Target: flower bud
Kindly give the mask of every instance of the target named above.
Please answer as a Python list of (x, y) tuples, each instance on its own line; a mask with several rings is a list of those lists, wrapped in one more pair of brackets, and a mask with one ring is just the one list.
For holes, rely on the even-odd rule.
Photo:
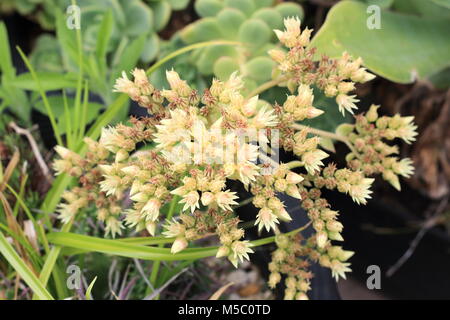
[(338, 214), (338, 212), (333, 210), (327, 209), (323, 209), (320, 214), (321, 218), (325, 220), (330, 220), (335, 219)]
[(216, 254), (216, 258), (219, 258), (227, 256), (230, 254), (230, 248), (226, 246), (220, 246)]
[(328, 232), (328, 235), (329, 239), (337, 241), (344, 241), (344, 240), (340, 233), (336, 232)]
[(275, 190), (279, 192), (283, 192), (287, 189), (288, 185), (287, 181), (284, 179), (277, 179), (274, 184)]
[(378, 115), (377, 110), (379, 107), (379, 105), (376, 105), (372, 104), (369, 110), (366, 115), (366, 119), (370, 122), (374, 122), (378, 119)]
[(244, 103), (241, 109), (242, 113), (247, 117), (250, 117), (254, 115), (255, 114), (258, 101), (258, 96), (255, 96), (251, 98), (245, 103)]
[(285, 282), (287, 288), (296, 288), (297, 282), (295, 277), (290, 276), (290, 277), (287, 278)]
[(134, 166), (134, 165), (132, 166), (128, 166), (121, 169), (121, 170), (124, 174), (129, 175), (133, 177), (139, 174), (140, 168), (138, 166)]
[(333, 97), (337, 95), (338, 93), (338, 88), (337, 90), (336, 86), (332, 85), (327, 85), (324, 92), (327, 97)]
[(183, 250), (188, 246), (188, 242), (187, 241), (184, 237), (180, 237), (175, 240), (171, 248), (171, 253), (175, 254)]
[(288, 184), (297, 184), (303, 181), (304, 179), (303, 177), (296, 173), (291, 171), (291, 172), (288, 173), (286, 177), (286, 180)]
[(287, 288), (285, 291), (284, 301), (285, 300), (293, 300), (295, 296), (296, 292), (295, 288)]
[(328, 238), (328, 236), (326, 232), (324, 231), (319, 231), (321, 232), (317, 232), (316, 237), (317, 246), (320, 248), (322, 248), (326, 245)]
[(388, 120), (387, 117), (382, 117), (380, 118), (376, 121), (376, 125), (378, 129), (384, 129), (386, 128), (388, 124)]
[(341, 232), (343, 228), (343, 225), (339, 222), (335, 220), (331, 220), (326, 223), (327, 230), (331, 231), (332, 232)]
[(145, 226), (146, 228), (146, 229), (151, 236), (154, 236), (156, 231), (156, 223), (152, 221), (147, 221)]
[(127, 151), (123, 149), (121, 149), (116, 153), (115, 160), (117, 162), (121, 162), (125, 160), (129, 157), (129, 155)]
[(285, 58), (285, 54), (282, 50), (276, 49), (271, 49), (273, 50), (269, 50), (268, 53), (273, 60), (279, 64), (283, 62)]
[(149, 197), (146, 193), (143, 192), (139, 192), (130, 197), (130, 199), (136, 202), (144, 202), (148, 201)]
[(214, 201), (214, 195), (210, 192), (204, 192), (201, 197), (201, 201), (204, 206), (208, 206), (210, 204)]
[(269, 277), (269, 279), (268, 284), (270, 288), (275, 288), (276, 285), (281, 281), (281, 277), (280, 273), (276, 272), (272, 272)]
[(297, 186), (292, 184), (288, 185), (288, 186), (286, 190), (286, 193), (290, 196), (301, 200), (301, 196)]
[(288, 222), (292, 220), (292, 219), (288, 212), (283, 208), (282, 207), (279, 211), (275, 211), (276, 216), (281, 220), (285, 222)]
[(266, 206), (266, 201), (265, 197), (262, 196), (262, 195), (259, 195), (255, 196), (253, 200), (253, 204), (258, 208), (262, 208), (262, 207)]
[(324, 255), (320, 256), (319, 260), (319, 264), (324, 267), (329, 267), (331, 266), (331, 262), (329, 257), (327, 255)]
[(308, 296), (303, 292), (300, 292), (296, 294), (295, 299), (298, 300), (309, 300)]
[(289, 245), (289, 237), (283, 234), (279, 234), (275, 236), (275, 241), (278, 247), (281, 248), (287, 248)]

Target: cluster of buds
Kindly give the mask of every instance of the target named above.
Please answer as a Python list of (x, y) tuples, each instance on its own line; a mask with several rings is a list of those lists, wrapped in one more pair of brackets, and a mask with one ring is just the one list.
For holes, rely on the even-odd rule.
[[(237, 268), (239, 262), (241, 262), (245, 259), (249, 259), (248, 254), (254, 252), (251, 248), (251, 244), (246, 240), (241, 240), (244, 235), (244, 230), (238, 227), (239, 220), (236, 218), (228, 218), (228, 219), (217, 224), (216, 232), (218, 236), (221, 243), (221, 247), (217, 251), (216, 257), (227, 257), (230, 262)], [(232, 216), (229, 213), (228, 216)]]
[(114, 88), (114, 92), (126, 93), (132, 100), (137, 102), (142, 107), (147, 109), (149, 113), (153, 114), (156, 117), (162, 117), (165, 112), (164, 108), (162, 105), (163, 100), (160, 91), (154, 88), (150, 83), (144, 70), (135, 68), (132, 73), (134, 78), (134, 81), (129, 80), (125, 72), (122, 73), (122, 77), (117, 79)]
[(353, 109), (357, 109), (355, 103), (359, 101), (349, 93), (355, 89), (355, 83), (363, 83), (372, 80), (375, 76), (366, 71), (366, 69), (361, 66), (363, 62), (361, 58), (355, 60), (345, 51), (339, 59), (331, 59), (324, 56), (317, 64), (314, 60), (315, 48), (309, 48), (311, 34), (312, 30), (305, 28), (302, 32), (300, 28), (300, 22), (298, 18), (288, 18), (284, 20), (285, 27), (285, 31), (275, 30), (277, 36), (282, 44), (290, 50), (287, 53), (280, 49), (274, 49), (269, 51), (270, 57), (279, 64), (274, 76), (279, 76), (280, 74), (286, 78), (288, 88), (293, 92), (296, 87), (304, 85), (315, 85), (324, 92), (327, 97), (335, 97), (340, 110), (343, 114), (347, 111), (353, 114)]
[(81, 175), (84, 167), (85, 163), (84, 159), (76, 153), (68, 149), (61, 146), (55, 146), (55, 150), (61, 158), (54, 161), (53, 168), (58, 176), (60, 173), (66, 173), (72, 176), (76, 177)]
[(348, 154), (346, 158), (349, 167), (353, 170), (360, 170), (367, 176), (379, 174), (394, 187), (400, 191), (400, 186), (399, 175), (407, 178), (411, 176), (414, 170), (411, 159), (407, 158), (400, 159), (397, 155), (399, 151), (397, 146), (388, 144), (382, 140), (392, 140), (397, 138), (401, 139), (407, 143), (410, 143), (415, 140), (417, 126), (412, 123), (414, 117), (402, 117), (397, 114), (392, 117), (385, 116), (379, 117), (377, 111), (380, 106), (372, 105), (366, 114), (361, 114), (356, 116), (355, 124), (344, 124), (337, 128), (337, 133), (345, 136), (354, 147), (355, 151)]
[(251, 191), (254, 196), (252, 203), (256, 208), (260, 208), (255, 224), (258, 226), (258, 230), (262, 230), (264, 227), (268, 232), (272, 229), (275, 230), (279, 220), (287, 222), (292, 220), (289, 214), (286, 210), (283, 203), (276, 195), (277, 192), (284, 193), (297, 199), (301, 199), (297, 184), (298, 184), (304, 179), (300, 175), (290, 170), (286, 164), (280, 164), (275, 170), (272, 175), (264, 175), (260, 176), (251, 185)]
[(163, 235), (170, 238), (175, 238), (174, 242), (171, 249), (172, 254), (182, 251), (188, 246), (189, 242), (200, 238), (204, 236), (208, 233), (214, 231), (213, 215), (206, 215), (202, 212), (196, 210), (192, 215), (188, 214), (179, 214), (179, 220), (173, 219), (172, 221), (168, 221), (164, 227)]
[(169, 167), (163, 158), (154, 152), (150, 151), (137, 154), (133, 159), (133, 161), (128, 163), (120, 169), (122, 177), (121, 180), (123, 182), (122, 186), (128, 186), (130, 198), (133, 202), (133, 206), (126, 211), (125, 219), (127, 224), (131, 227), (135, 227), (137, 232), (141, 231), (145, 228), (151, 235), (155, 235), (157, 222), (160, 217), (160, 209), (164, 203), (169, 201), (171, 197), (168, 189), (173, 182), (174, 176), (166, 173)]
[(325, 112), (313, 106), (313, 98), (314, 100), (313, 90), (310, 86), (305, 84), (301, 84), (298, 88), (298, 92), (297, 96), (291, 95), (287, 97), (283, 105), (284, 112), (282, 120), (283, 124), (288, 124), (292, 123), (296, 121), (302, 121), (306, 119), (312, 119), (319, 116)]
[(341, 234), (344, 226), (337, 220), (338, 212), (330, 209), (330, 206), (327, 200), (321, 197), (321, 191), (315, 187), (308, 190), (305, 187), (302, 191), (302, 195), (304, 199), (301, 204), (308, 214), (315, 232), (316, 230), (315, 237), (317, 248), (324, 248), (329, 244), (331, 240), (340, 241), (344, 240)]
[(319, 168), (325, 164), (321, 161), (329, 156), (325, 151), (318, 148), (320, 137), (315, 136), (308, 138), (308, 129), (303, 129), (294, 135), (292, 145), (293, 143), (293, 153), (301, 159), (302, 164), (308, 173), (313, 174), (321, 169)]
[(354, 255), (353, 251), (344, 250), (341, 246), (336, 246), (329, 244), (322, 248), (318, 248), (316, 243), (316, 238), (312, 237), (306, 241), (305, 247), (306, 246), (311, 249), (308, 253), (311, 260), (318, 262), (322, 266), (331, 270), (332, 274), (336, 281), (338, 281), (340, 277), (346, 280), (346, 273), (351, 271), (349, 262), (346, 262)]
[(269, 287), (274, 288), (282, 280), (282, 276), (285, 275), (285, 287), (286, 285), (284, 300), (308, 300), (307, 292), (311, 289), (310, 285), (310, 281), (313, 275), (310, 271), (307, 271), (310, 265), (310, 263), (307, 258), (311, 250), (307, 247), (301, 244), (302, 240), (303, 240), (300, 234), (289, 236), (285, 234), (278, 234), (275, 238), (275, 242), (277, 246), (276, 250), (272, 252), (272, 260), (269, 264), (269, 268), (270, 274), (268, 283)]
[(79, 185), (69, 190), (65, 191), (62, 195), (64, 202), (58, 205), (58, 209), (59, 217), (63, 223), (67, 223), (73, 220), (76, 215), (83, 209), (91, 205), (95, 206), (97, 210), (97, 219), (105, 224), (105, 234), (120, 234), (123, 227), (120, 220), (120, 216), (122, 209), (120, 202), (123, 198), (123, 193), (119, 192), (109, 196), (102, 189), (101, 183), (104, 183), (101, 167), (111, 160), (110, 152), (101, 144), (88, 138), (83, 139), (89, 148), (84, 158), (77, 154), (59, 145), (55, 149), (62, 158), (54, 161), (54, 168), (57, 174), (66, 173), (78, 179)]
[(200, 208), (200, 204), (206, 207), (228, 211), (232, 210), (232, 206), (238, 204), (235, 200), (237, 197), (234, 192), (228, 190), (224, 190), (226, 181), (221, 172), (217, 174), (213, 174), (214, 178), (208, 178), (207, 173), (203, 171), (195, 169), (190, 170), (191, 176), (184, 177), (182, 181), (182, 185), (171, 192), (173, 194), (181, 197), (183, 199), (179, 202), (184, 204), (182, 211), (188, 210), (192, 213), (198, 208)]

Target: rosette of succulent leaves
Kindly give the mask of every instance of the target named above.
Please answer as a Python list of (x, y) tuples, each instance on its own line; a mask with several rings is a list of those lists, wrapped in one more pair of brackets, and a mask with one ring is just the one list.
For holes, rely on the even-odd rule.
[[(183, 79), (189, 82), (192, 87), (202, 90), (209, 85), (212, 76), (225, 82), (236, 69), (244, 83), (243, 92), (249, 92), (261, 84), (271, 79), (271, 73), (276, 63), (266, 53), (278, 45), (277, 37), (272, 30), (283, 28), (283, 19), (292, 16), (297, 16), (302, 20), (304, 14), (302, 6), (298, 3), (287, 1), (282, 2), (271, 0), (194, 0), (194, 9), (201, 18), (187, 25), (161, 46), (160, 58), (182, 47), (205, 41), (214, 41), (221, 40), (237, 42), (245, 45), (239, 46), (226, 44), (202, 48), (186, 55), (180, 56), (166, 64), (166, 69), (175, 69)], [(164, 67), (152, 73), (150, 77), (152, 84), (159, 89), (167, 85)]]
[[(374, 76), (361, 67), (361, 59), (353, 60), (346, 52), (336, 61), (324, 57), (318, 62), (313, 61), (314, 49), (308, 47), (311, 30), (301, 30), (299, 18), (290, 17), (284, 20), (285, 31), (275, 30), (275, 34), (287, 50), (275, 49), (268, 52), (276, 63), (278, 78), (272, 81), (273, 85), (287, 85), (292, 92), (282, 104), (271, 105), (258, 99), (258, 95), (245, 97), (241, 94), (242, 80), (235, 72), (225, 81), (214, 79), (211, 86), (202, 93), (195, 91), (174, 71), (166, 71), (170, 89), (158, 90), (149, 82), (144, 70), (134, 69), (132, 81), (125, 73), (117, 81), (114, 90), (125, 93), (147, 110), (150, 116), (138, 119), (132, 117), (128, 125), (120, 124), (104, 128), (99, 142), (86, 139), (89, 152), (83, 157), (61, 146), (55, 148), (61, 158), (53, 162), (57, 174), (67, 173), (77, 178), (80, 184), (64, 193), (64, 202), (59, 205), (60, 218), (67, 224), (84, 208), (95, 205), (98, 219), (104, 222), (106, 233), (116, 237), (126, 228), (133, 228), (138, 232), (145, 229), (152, 235), (161, 234), (173, 239), (171, 251), (176, 254), (188, 247), (191, 242), (206, 236), (216, 235), (221, 244), (216, 257), (225, 257), (236, 266), (253, 252), (251, 243), (244, 238), (244, 232), (233, 209), (243, 200), (227, 188), (227, 180), (239, 181), (251, 192), (253, 205), (260, 210), (254, 220), (259, 230), (273, 231), (278, 249), (273, 252), (269, 285), (274, 288), (283, 278), (286, 283), (286, 299), (306, 299), (312, 274), (308, 269), (312, 261), (330, 269), (336, 280), (350, 270), (348, 260), (354, 252), (344, 250), (337, 244), (344, 240), (341, 235), (344, 226), (338, 221), (338, 212), (333, 210), (321, 193), (321, 189), (335, 189), (350, 196), (357, 204), (366, 204), (371, 192), (372, 176), (379, 174), (396, 188), (400, 189), (399, 176), (408, 177), (414, 172), (410, 159), (399, 159), (397, 147), (387, 144), (398, 137), (408, 143), (414, 140), (416, 129), (411, 117), (379, 116), (375, 105), (365, 114), (357, 115), (355, 124), (342, 124), (334, 135), (345, 141), (350, 148), (345, 169), (327, 161), (328, 154), (320, 148), (320, 137), (314, 129), (299, 124), (302, 120), (320, 117), (323, 112), (314, 106), (313, 84), (335, 99), (342, 113), (356, 111), (356, 96), (351, 94), (355, 84), (371, 80)], [(292, 217), (278, 196), (281, 192), (296, 198), (307, 214), (314, 232), (311, 237), (303, 238), (300, 230), (283, 235), (277, 227), (280, 221), (290, 221)], [(297, 156), (298, 160), (287, 163), (277, 163), (268, 159), (276, 141), (271, 141), (275, 130), (279, 133), (279, 146)], [(240, 140), (239, 131), (254, 130), (258, 134)], [(178, 205), (178, 212), (161, 213), (169, 203)], [(132, 205), (125, 205), (127, 196)], [(143, 143), (152, 147), (142, 149)]]

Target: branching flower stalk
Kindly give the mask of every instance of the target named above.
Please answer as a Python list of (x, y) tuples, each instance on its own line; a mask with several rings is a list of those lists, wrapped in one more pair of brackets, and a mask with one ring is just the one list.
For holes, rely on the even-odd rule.
[[(171, 250), (174, 255), (188, 247), (190, 243), (207, 235), (215, 234), (221, 244), (216, 257), (225, 257), (236, 267), (253, 252), (235, 210), (240, 204), (250, 202), (259, 210), (254, 222), (258, 229), (275, 232), (278, 249), (273, 252), (269, 285), (274, 288), (284, 277), (286, 285), (285, 299), (307, 299), (312, 274), (308, 269), (312, 261), (330, 269), (336, 280), (350, 270), (348, 260), (354, 254), (333, 243), (344, 240), (341, 234), (343, 226), (338, 220), (338, 214), (321, 194), (323, 188), (348, 194), (357, 204), (365, 204), (370, 197), (373, 175), (379, 174), (396, 188), (400, 188), (399, 176), (408, 177), (414, 172), (410, 160), (398, 158), (398, 148), (385, 142), (399, 138), (410, 144), (417, 133), (411, 117), (378, 117), (377, 106), (372, 106), (367, 114), (357, 115), (355, 124), (341, 125), (335, 133), (324, 133), (327, 137), (342, 141), (350, 147), (345, 169), (326, 161), (328, 154), (320, 148), (320, 137), (324, 132), (301, 125), (301, 121), (321, 116), (325, 112), (315, 107), (312, 85), (335, 99), (342, 113), (356, 111), (356, 98), (351, 93), (356, 83), (369, 81), (375, 77), (364, 69), (360, 58), (354, 60), (346, 53), (336, 60), (323, 57), (318, 63), (313, 60), (314, 48), (309, 48), (311, 30), (301, 30), (298, 18), (287, 18), (284, 31), (274, 30), (286, 50), (276, 49), (268, 52), (278, 64), (273, 81), (260, 87), (249, 98), (240, 94), (244, 83), (236, 73), (226, 81), (215, 80), (202, 94), (193, 89), (173, 71), (166, 71), (170, 89), (158, 90), (149, 82), (144, 70), (134, 69), (131, 81), (125, 73), (117, 80), (114, 90), (125, 93), (150, 113), (148, 117), (130, 119), (129, 124), (120, 124), (104, 128), (99, 141), (86, 140), (89, 151), (84, 158), (61, 146), (55, 148), (61, 158), (54, 162), (55, 172), (70, 174), (78, 179), (78, 185), (64, 193), (64, 201), (59, 207), (60, 219), (67, 224), (84, 208), (95, 206), (98, 220), (104, 222), (106, 234), (121, 235), (125, 228), (133, 228), (137, 233), (145, 230), (153, 236), (160, 233), (174, 240)], [(298, 200), (307, 213), (314, 232), (307, 240), (299, 233), (280, 234), (277, 225), (282, 221), (288, 222), (293, 219), (278, 196), (283, 193)], [(291, 92), (282, 105), (259, 100), (258, 94), (274, 85), (286, 85)], [(251, 194), (250, 200), (241, 199), (226, 186), (231, 180), (242, 184)], [(288, 164), (278, 163), (274, 154), (278, 147), (294, 154), (299, 159)], [(167, 208), (176, 195), (176, 207), (170, 210), (172, 217), (165, 216)]]

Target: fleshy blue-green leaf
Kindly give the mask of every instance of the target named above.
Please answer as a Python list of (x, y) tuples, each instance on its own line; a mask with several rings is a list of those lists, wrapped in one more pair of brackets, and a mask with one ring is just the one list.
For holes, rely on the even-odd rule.
[(341, 1), (331, 9), (324, 24), (314, 38), (311, 45), (317, 47), (318, 52), (333, 57), (339, 56), (344, 50), (356, 57), (361, 56), (364, 60), (364, 64), (372, 71), (383, 77), (396, 82), (405, 83), (413, 82), (417, 78), (426, 78), (436, 73), (450, 65), (450, 20), (420, 17), (387, 11), (381, 11), (381, 29), (368, 29), (367, 24), (368, 15), (366, 11), (367, 5), (353, 1)]

